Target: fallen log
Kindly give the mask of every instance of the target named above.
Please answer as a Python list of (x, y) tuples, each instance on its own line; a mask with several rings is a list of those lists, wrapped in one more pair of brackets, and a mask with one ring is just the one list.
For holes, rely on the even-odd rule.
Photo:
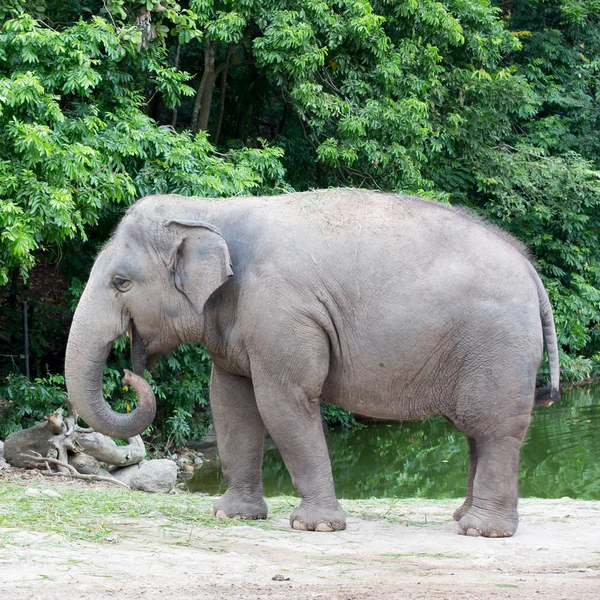
[(28, 429), (15, 432), (7, 437), (4, 443), (4, 458), (11, 465), (21, 468), (37, 468), (36, 463), (31, 461), (29, 456), (24, 456), (32, 453), (42, 456), (57, 459), (63, 462), (68, 462), (68, 453), (73, 444), (67, 432), (69, 428), (63, 417), (63, 411), (60, 407), (57, 411), (45, 417), (43, 422), (39, 423)]
[(28, 454), (24, 453), (23, 458), (42, 465), (55, 464), (64, 468), (68, 472), (54, 472), (47, 469), (41, 472), (45, 475), (54, 476), (58, 475), (63, 476), (68, 476), (72, 478), (97, 481), (102, 481), (130, 489), (128, 485), (111, 477), (106, 477), (93, 474), (83, 474), (78, 472), (75, 467), (68, 463), (49, 457), (37, 456), (34, 454)]
[(129, 438), (127, 446), (118, 446), (111, 438), (95, 432), (80, 434), (77, 438), (77, 444), (81, 447), (82, 451), (92, 456), (101, 462), (116, 466), (127, 466), (139, 463), (145, 458), (146, 452), (144, 444), (140, 436)]
[[(70, 465), (79, 473), (90, 475), (99, 472), (102, 462), (114, 468), (128, 466), (141, 462), (146, 456), (145, 446), (140, 436), (129, 439), (127, 445), (119, 446), (109, 437), (89, 429), (77, 426), (77, 416), (68, 403), (69, 409), (65, 418), (62, 407), (45, 417), (43, 422), (9, 435), (4, 442), (4, 450), (5, 460), (13, 466), (20, 468), (40, 468), (41, 461), (32, 458), (32, 456), (53, 459), (52, 463), (59, 472), (70, 473), (72, 471), (64, 465)], [(138, 391), (140, 377), (131, 375), (131, 385)]]

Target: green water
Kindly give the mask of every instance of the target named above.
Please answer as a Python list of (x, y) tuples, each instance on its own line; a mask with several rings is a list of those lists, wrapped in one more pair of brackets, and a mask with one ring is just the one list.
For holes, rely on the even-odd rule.
[[(464, 437), (441, 417), (432, 417), (422, 422), (370, 425), (358, 430), (329, 431), (328, 440), (337, 495), (341, 498), (400, 497), (419, 497), (430, 498), (459, 497), (465, 494), (468, 459), (468, 445)], [(520, 495), (524, 497), (557, 498), (568, 496), (572, 498), (600, 500), (600, 385), (563, 392), (559, 403), (549, 408), (541, 408), (534, 411), (531, 425), (521, 451), (520, 474)], [(265, 495), (295, 494), (290, 477), (276, 449), (266, 450), (263, 471)], [(190, 490), (220, 495), (225, 489), (217, 459), (213, 458), (190, 480)]]

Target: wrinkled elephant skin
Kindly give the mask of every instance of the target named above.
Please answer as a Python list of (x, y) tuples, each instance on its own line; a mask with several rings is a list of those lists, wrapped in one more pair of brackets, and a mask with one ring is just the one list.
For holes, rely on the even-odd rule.
[[(519, 450), (535, 403), (548, 404), (558, 399), (558, 355), (553, 318), (547, 294), (523, 247), (509, 235), (460, 210), (415, 197), (344, 189), (297, 193), (268, 198), (236, 198), (218, 201), (176, 196), (151, 196), (138, 201), (129, 211), (97, 259), (75, 315), (67, 348), (66, 375), (70, 399), (81, 416), (96, 430), (118, 437), (133, 437), (153, 420), (153, 396), (129, 416), (113, 412), (102, 397), (102, 370), (114, 339), (130, 330), (134, 368), (139, 375), (147, 361), (188, 342), (201, 341), (212, 355), (211, 403), (227, 491), (215, 504), (214, 514), (220, 517), (266, 518), (261, 473), (265, 427), (276, 442), (302, 500), (291, 516), (291, 526), (300, 530), (332, 531), (345, 528), (345, 517), (336, 498), (319, 406), (320, 400), (377, 419), (419, 419), (431, 414), (443, 414), (470, 440), (471, 456), (466, 503), (455, 512), (460, 534), (507, 537), (517, 529), (517, 481)], [(546, 342), (552, 385), (535, 395), (536, 376)]]

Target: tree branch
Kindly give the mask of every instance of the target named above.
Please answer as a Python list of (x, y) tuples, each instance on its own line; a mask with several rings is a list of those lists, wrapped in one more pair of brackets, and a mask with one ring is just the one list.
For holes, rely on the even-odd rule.
[(113, 484), (130, 489), (132, 489), (129, 486), (115, 479), (91, 474), (81, 474), (71, 465), (66, 462), (56, 459), (39, 455), (25, 453), (21, 453), (21, 456), (37, 462), (54, 464), (66, 468), (68, 472), (41, 472), (45, 475), (56, 476), (65, 476), (77, 479), (101, 481)]
[(217, 77), (227, 66), (228, 70), (241, 67), (249, 66), (255, 64), (256, 62), (253, 58), (252, 60), (236, 63), (226, 65), (226, 63), (222, 63), (216, 68), (215, 73)]

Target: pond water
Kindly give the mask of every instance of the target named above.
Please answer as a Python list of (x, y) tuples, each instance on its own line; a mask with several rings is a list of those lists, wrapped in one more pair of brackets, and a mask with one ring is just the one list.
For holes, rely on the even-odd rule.
[[(468, 461), (468, 445), (465, 437), (441, 417), (436, 416), (420, 422), (370, 424), (360, 429), (329, 431), (328, 441), (337, 495), (341, 498), (403, 497), (443, 498), (464, 496)], [(521, 451), (520, 472), (520, 497), (556, 498), (565, 497), (600, 500), (600, 385), (562, 391), (561, 401), (551, 407), (534, 409), (531, 425)], [(289, 475), (276, 448), (266, 450), (263, 471), (265, 495), (295, 494)], [(212, 457), (188, 484), (190, 490), (221, 495), (225, 490), (217, 457)]]

